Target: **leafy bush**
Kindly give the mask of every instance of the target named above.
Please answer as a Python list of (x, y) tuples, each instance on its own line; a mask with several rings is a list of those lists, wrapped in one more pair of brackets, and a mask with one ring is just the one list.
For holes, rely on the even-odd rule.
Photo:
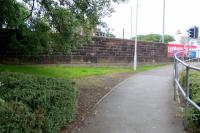
[[(196, 103), (199, 105), (200, 105), (200, 81), (199, 83), (200, 79), (200, 73), (196, 71), (190, 71), (190, 83), (189, 85), (190, 89), (190, 93), (189, 97)], [(193, 108), (191, 108), (190, 111), (189, 126), (192, 128), (200, 128), (200, 113), (197, 109)], [(181, 77), (181, 82), (183, 87), (185, 88), (186, 85), (185, 84), (186, 79), (185, 75), (185, 71), (184, 71)]]
[(78, 91), (76, 87), (74, 82), (64, 79), (60, 79), (38, 76), (27, 75), (18, 73), (7, 73), (3, 72), (5, 73), (0, 73), (0, 83), (1, 81), (0, 90), (0, 132), (3, 133), (35, 133), (54, 133), (74, 119), (74, 115), (76, 111), (78, 95)]

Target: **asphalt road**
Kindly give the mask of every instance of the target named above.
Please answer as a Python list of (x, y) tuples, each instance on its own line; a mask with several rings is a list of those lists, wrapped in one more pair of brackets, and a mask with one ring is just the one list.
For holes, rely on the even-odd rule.
[(159, 69), (148, 71), (141, 73), (135, 74), (131, 77), (122, 83), (112, 91), (112, 93), (105, 98), (96, 108), (96, 115), (86, 120), (86, 125), (81, 128), (77, 133), (185, 133), (182, 123), (181, 119), (178, 115), (180, 110), (179, 110), (177, 102), (173, 101), (172, 73), (172, 66), (167, 66)]

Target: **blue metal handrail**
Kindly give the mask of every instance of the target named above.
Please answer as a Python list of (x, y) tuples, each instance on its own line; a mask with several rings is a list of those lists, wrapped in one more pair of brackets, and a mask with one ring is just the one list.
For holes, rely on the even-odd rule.
[[(182, 59), (182, 60), (180, 59), (178, 55), (180, 55), (178, 54), (184, 55), (184, 51), (179, 51), (181, 52), (176, 52), (174, 55), (174, 70), (173, 77), (174, 93), (174, 100), (176, 100), (176, 90), (178, 89), (181, 93), (183, 97), (185, 100), (185, 112), (184, 125), (185, 129), (187, 129), (188, 123), (188, 118), (189, 104), (190, 104), (194, 107), (199, 111), (200, 111), (200, 106), (195, 103), (192, 99), (190, 99), (189, 95), (190, 91), (188, 90), (190, 90), (189, 86), (190, 78), (189, 74), (190, 70), (193, 70), (200, 71), (200, 68), (194, 66), (186, 62), (191, 61), (191, 59), (187, 60)], [(186, 72), (186, 87), (184, 92), (184, 90), (180, 83), (179, 82), (179, 64), (181, 64), (184, 68), (185, 66)], [(198, 53), (200, 52), (199, 50)]]

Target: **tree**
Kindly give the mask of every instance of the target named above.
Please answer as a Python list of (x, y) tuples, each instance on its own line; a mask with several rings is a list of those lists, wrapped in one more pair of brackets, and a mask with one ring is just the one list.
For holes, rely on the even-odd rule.
[(19, 41), (13, 36), (14, 45), (18, 48), (29, 53), (40, 53), (44, 52), (51, 53), (61, 51), (68, 53), (75, 47), (81, 44), (87, 43), (90, 39), (92, 32), (97, 25), (101, 24), (101, 20), (104, 16), (109, 15), (113, 12), (113, 8), (111, 5), (112, 1), (117, 3), (127, 1), (125, 0), (22, 0), (22, 2), (18, 2), (15, 0), (0, 0), (1, 5), (0, 6), (1, 13), (0, 14), (0, 23), (1, 27), (8, 28), (12, 28), (16, 29), (20, 32), (23, 37), (23, 41)]
[(109, 28), (107, 24), (103, 22), (97, 27), (96, 35), (98, 36), (102, 36), (106, 37), (115, 38), (116, 36), (112, 33), (113, 29)]
[(166, 43), (170, 42), (175, 41), (174, 37), (170, 35), (165, 35), (164, 38), (164, 42)]
[[(161, 42), (161, 40), (162, 36), (158, 34), (148, 34), (146, 35), (138, 35), (138, 41), (155, 42)], [(171, 41), (174, 41), (174, 37), (170, 35), (165, 35), (164, 37), (164, 39), (165, 37), (164, 42), (167, 43)], [(134, 38), (133, 39), (134, 41)]]
[(0, 23), (1, 27), (4, 26), (2, 27), (11, 28), (16, 27), (20, 25), (22, 23), (23, 19), (24, 18), (28, 15), (28, 11), (23, 4), (18, 2), (15, 0), (0, 0), (0, 11), (1, 9), (0, 14)]

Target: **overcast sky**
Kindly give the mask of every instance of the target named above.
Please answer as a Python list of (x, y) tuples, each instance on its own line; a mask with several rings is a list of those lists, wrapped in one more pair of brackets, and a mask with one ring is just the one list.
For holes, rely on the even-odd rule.
[[(191, 27), (195, 25), (199, 27), (200, 25), (200, 0), (165, 0), (166, 2), (166, 11), (165, 32), (166, 34), (175, 35), (177, 31), (177, 30), (181, 30), (182, 34), (187, 34), (186, 30)], [(149, 34), (151, 33), (162, 34), (162, 24), (163, 4), (163, 0), (139, 0), (138, 17), (138, 34)], [(114, 5), (115, 9), (115, 13), (113, 13), (111, 17), (108, 18), (108, 17), (103, 20), (109, 25), (107, 26), (113, 29), (112, 33), (114, 33), (117, 37), (122, 38), (123, 29), (125, 29), (125, 38), (130, 38), (131, 36), (131, 7), (133, 7), (133, 36), (135, 36), (135, 20), (136, 4), (136, 0), (129, 0), (129, 2), (125, 4), (115, 5), (117, 4)]]

